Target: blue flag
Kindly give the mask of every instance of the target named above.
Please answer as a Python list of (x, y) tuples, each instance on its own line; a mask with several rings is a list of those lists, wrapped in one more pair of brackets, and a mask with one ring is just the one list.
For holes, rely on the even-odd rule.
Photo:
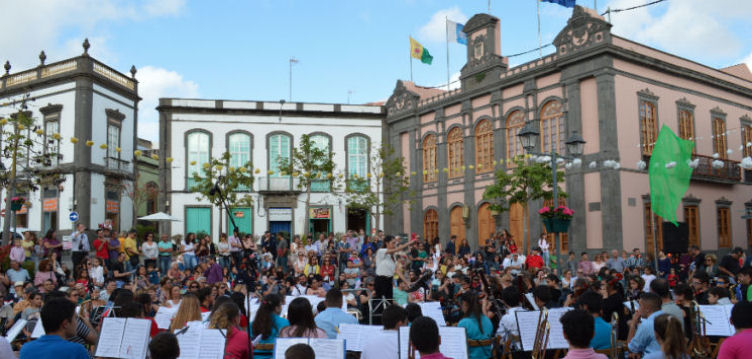
[(548, 2), (558, 4), (565, 7), (569, 8), (573, 8), (576, 4), (576, 1), (574, 0), (540, 0), (543, 2)]
[(466, 34), (462, 31), (464, 26), (463, 24), (459, 23), (449, 20), (447, 20), (447, 37), (448, 35), (447, 42), (455, 42), (461, 44), (467, 45), (467, 39)]

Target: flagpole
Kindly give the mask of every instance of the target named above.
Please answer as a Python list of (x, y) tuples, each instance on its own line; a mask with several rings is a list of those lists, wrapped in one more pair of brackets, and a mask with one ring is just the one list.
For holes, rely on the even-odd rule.
[(412, 46), (412, 42), (411, 40), (410, 52), (409, 50), (410, 68), (410, 80), (414, 85), (413, 74), (413, 67)]
[(594, 4), (594, 8), (596, 11), (597, 13), (597, 0), (593, 0)]
[(541, 32), (540, 11), (540, 0), (534, 0), (536, 1), (537, 9), (537, 18), (538, 32), (539, 52), (539, 57), (542, 58), (542, 47)]
[(445, 16), (445, 33), (446, 45), (447, 67), (447, 91), (449, 91), (450, 77), (450, 61), (448, 35), (449, 35), (448, 22), (448, 17)]

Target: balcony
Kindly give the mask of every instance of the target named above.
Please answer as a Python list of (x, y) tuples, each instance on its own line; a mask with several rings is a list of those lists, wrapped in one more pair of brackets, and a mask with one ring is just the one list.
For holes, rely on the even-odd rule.
[[(732, 184), (739, 183), (742, 179), (742, 173), (739, 161), (727, 160), (723, 160), (724, 166), (717, 169), (712, 167), (712, 163), (715, 159), (711, 156), (697, 155), (693, 155), (693, 159), (699, 159), (699, 164), (693, 171), (691, 179), (698, 181), (726, 184)], [(752, 180), (752, 176), (750, 176), (745, 172), (745, 181)]]
[(258, 192), (276, 193), (291, 192), (299, 192), (298, 186), (299, 180), (296, 178), (292, 179), (290, 176), (280, 177), (262, 176), (256, 178), (256, 187), (258, 190)]
[(128, 175), (133, 176), (133, 166), (131, 162), (122, 160), (117, 158), (107, 157), (109, 158), (105, 158), (105, 162), (106, 171), (116, 175)]

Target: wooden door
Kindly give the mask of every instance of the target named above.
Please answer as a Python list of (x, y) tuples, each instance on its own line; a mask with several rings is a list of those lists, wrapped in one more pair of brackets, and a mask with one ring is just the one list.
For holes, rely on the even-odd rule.
[(510, 205), (509, 216), (509, 231), (513, 238), (517, 246), (520, 253), (522, 252), (523, 239), (524, 231), (524, 213), (522, 205), (518, 203), (514, 203)]
[(450, 236), (456, 236), (457, 240), (456, 246), (459, 246), (465, 238), (465, 230), (464, 221), (462, 217), (462, 206), (455, 206), (450, 212)]
[(486, 244), (486, 240), (492, 236), (495, 231), (495, 221), (491, 214), (490, 206), (488, 203), (484, 203), (478, 210), (478, 236), (479, 246), (483, 246)]

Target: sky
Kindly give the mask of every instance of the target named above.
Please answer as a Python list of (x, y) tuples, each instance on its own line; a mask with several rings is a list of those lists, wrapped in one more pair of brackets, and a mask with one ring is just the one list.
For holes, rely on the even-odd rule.
[[(133, 64), (138, 70), (139, 94), (143, 99), (140, 105), (138, 136), (157, 142), (158, 138), (158, 115), (155, 109), (160, 97), (176, 97), (273, 101), (290, 100), (290, 57), (299, 60), (292, 67), (292, 101), (358, 104), (386, 100), (392, 92), (398, 79), (410, 80), (409, 35), (421, 42), (434, 57), (432, 66), (413, 62), (413, 79), (421, 86), (439, 86), (447, 83), (447, 45), (445, 41), (444, 18), (463, 23), (476, 13), (489, 12), (489, 0), (316, 0), (27, 0), (0, 0), (0, 13), (5, 15), (0, 25), (0, 62), (11, 61), (12, 73), (37, 66), (39, 51), (45, 50), (48, 63), (79, 55), (84, 37), (89, 39), (93, 57), (126, 74)], [(723, 67), (745, 62), (752, 68), (752, 0), (667, 0), (653, 6), (612, 14), (613, 33), (713, 67)], [(503, 56), (538, 48), (536, 0), (490, 0), (490, 14), (500, 18)], [(552, 3), (540, 3), (542, 45), (549, 44), (566, 24), (572, 10)], [(453, 43), (448, 46), (450, 77), (456, 81), (466, 56), (466, 46)], [(651, 0), (597, 0), (598, 12), (644, 4)], [(528, 55), (511, 57), (510, 64), (514, 66), (534, 59), (538, 56), (536, 51)], [(594, 8), (594, 0), (576, 0), (579, 5)], [(553, 53), (553, 47), (546, 47), (542, 54)]]

